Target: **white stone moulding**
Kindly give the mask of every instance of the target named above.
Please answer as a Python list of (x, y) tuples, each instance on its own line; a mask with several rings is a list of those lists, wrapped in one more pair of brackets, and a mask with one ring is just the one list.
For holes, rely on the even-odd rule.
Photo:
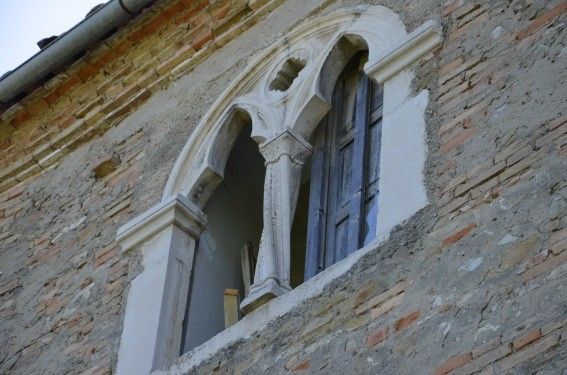
[[(409, 34), (397, 14), (382, 6), (359, 6), (341, 10), (309, 20), (289, 33), (260, 56), (234, 80), (203, 117), (181, 152), (172, 170), (162, 197), (162, 202), (119, 229), (117, 238), (124, 251), (139, 247), (143, 254), (143, 270), (132, 282), (128, 297), (117, 367), (118, 374), (174, 374), (197, 365), (231, 343), (250, 336), (303, 301), (320, 293), (325, 285), (347, 272), (359, 258), (388, 237), (391, 230), (428, 204), (423, 174), (427, 149), (425, 138), (425, 112), (428, 102), (428, 90), (412, 94), (413, 64), (430, 54), (442, 41), (441, 27), (437, 21), (428, 21)], [(383, 127), (380, 163), (381, 177), (376, 241), (316, 276), (294, 290), (289, 291), (289, 232), (295, 209), (302, 163), (312, 150), (308, 140), (329, 108), (334, 82), (351, 56), (363, 49), (370, 51), (365, 72), (384, 87)], [(251, 312), (241, 321), (185, 355), (166, 371), (153, 371), (173, 361), (179, 351), (181, 324), (186, 302), (188, 286), (196, 239), (206, 225), (206, 217), (201, 211), (223, 177), (224, 166), (239, 130), (247, 121), (252, 123), (252, 135), (266, 161), (266, 176), (264, 196), (264, 223), (270, 223), (263, 228), (255, 281), (241, 307)], [(293, 58), (306, 63), (286, 91), (270, 90), (269, 85), (285, 62)], [(134, 345), (143, 338), (144, 345)]]
[(408, 35), (406, 39), (403, 43), (392, 50), (374, 64), (367, 63), (365, 67), (365, 72), (375, 80), (378, 84), (383, 84), (390, 78), (413, 64), (425, 55), (433, 51), (442, 41), (441, 27), (438, 22), (430, 20)]
[(118, 229), (116, 239), (120, 244), (123, 252), (127, 252), (136, 246), (169, 226), (174, 225), (185, 231), (196, 238), (206, 226), (206, 219), (204, 214), (184, 196), (178, 195), (164, 200), (141, 215), (133, 219)]
[(188, 290), (196, 240), (206, 223), (204, 216), (197, 208), (180, 195), (163, 202), (120, 228), (118, 232), (117, 240), (125, 252), (139, 245), (143, 255), (142, 263), (143, 271), (132, 280), (128, 294), (116, 373), (123, 374), (147, 374), (177, 358), (181, 344), (182, 322), (187, 301), (187, 293), (179, 291)]

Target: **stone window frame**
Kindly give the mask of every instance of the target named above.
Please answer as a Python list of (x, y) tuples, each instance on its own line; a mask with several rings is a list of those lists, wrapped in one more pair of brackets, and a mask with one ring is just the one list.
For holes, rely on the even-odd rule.
[[(390, 231), (428, 204), (423, 174), (427, 149), (425, 137), (425, 112), (429, 98), (427, 89), (413, 95), (411, 85), (415, 75), (412, 66), (422, 58), (430, 56), (443, 38), (438, 21), (429, 20), (409, 34), (396, 13), (383, 6), (358, 6), (339, 10), (310, 20), (296, 28), (269, 48), (241, 73), (215, 102), (191, 135), (174, 165), (160, 203), (120, 228), (116, 237), (124, 252), (136, 250), (142, 253), (142, 271), (132, 281), (128, 294), (117, 364), (117, 374), (157, 374), (188, 370), (237, 340), (247, 338), (306, 299), (316, 296), (332, 281), (344, 274), (364, 255), (388, 238)], [(289, 240), (302, 164), (313, 148), (307, 141), (329, 108), (334, 82), (351, 56), (362, 48), (370, 51), (364, 72), (384, 88), (382, 141), (380, 163), (380, 196), (378, 204), (378, 228), (375, 241), (312, 278), (293, 290), (289, 286)], [(188, 296), (179, 290), (188, 290), (196, 240), (207, 224), (203, 208), (223, 177), (224, 168), (233, 144), (242, 128), (252, 122), (252, 137), (258, 144), (266, 163), (266, 174), (263, 211), (264, 225), (254, 284), (240, 307), (245, 311), (255, 311), (174, 362), (179, 356), (182, 323)], [(270, 90), (270, 84), (290, 58), (306, 62), (292, 81), (281, 90)], [(156, 370), (168, 365), (168, 370)]]

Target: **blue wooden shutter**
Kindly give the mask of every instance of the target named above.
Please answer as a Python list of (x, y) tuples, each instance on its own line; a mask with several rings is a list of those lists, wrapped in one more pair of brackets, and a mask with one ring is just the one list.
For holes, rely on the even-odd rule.
[(331, 111), (320, 124), (313, 137), (314, 152), (312, 158), (312, 163), (305, 272), (306, 280), (332, 264), (346, 257), (372, 239), (376, 229), (376, 208), (378, 188), (382, 92), (362, 71), (362, 65), (365, 59), (363, 54), (359, 54), (351, 60), (337, 81), (333, 95)]

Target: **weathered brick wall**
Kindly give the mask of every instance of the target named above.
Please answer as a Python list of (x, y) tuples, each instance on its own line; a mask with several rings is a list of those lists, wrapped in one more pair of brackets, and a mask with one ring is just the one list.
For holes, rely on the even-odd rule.
[(20, 102), (3, 111), (0, 117), (0, 192), (31, 176), (49, 168), (81, 144), (117, 124), (154, 93), (192, 69), (215, 50), (228, 42), (254, 24), (282, 1), (254, 0), (213, 1), (205, 0), (161, 0), (76, 62), (71, 67), (51, 79)]
[(117, 227), (158, 201), (170, 168), (194, 125), (236, 74), (242, 71), (251, 57), (305, 17), (348, 5), (364, 3), (383, 4), (398, 12), (410, 30), (431, 17), (441, 20), (446, 39), (433, 58), (420, 64), (415, 87), (429, 89), (427, 185), (431, 204), (391, 236), (390, 240), (365, 257), (351, 272), (329, 286), (320, 297), (310, 300), (246, 342), (240, 342), (217, 355), (195, 373), (379, 373), (383, 374), (508, 373), (558, 374), (567, 371), (567, 109), (565, 29), (567, 3), (560, 1), (414, 1), (161, 1), (117, 34), (1, 116), (0, 142), (0, 373), (81, 373), (102, 374), (110, 372), (115, 361), (128, 282), (139, 269), (137, 254), (122, 255), (114, 240)]

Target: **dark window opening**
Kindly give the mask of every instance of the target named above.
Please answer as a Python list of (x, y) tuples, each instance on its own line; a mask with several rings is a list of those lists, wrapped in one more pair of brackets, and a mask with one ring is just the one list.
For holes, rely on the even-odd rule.
[(233, 316), (241, 317), (237, 307), (245, 295), (241, 258), (242, 248), (250, 243), (253, 254), (257, 255), (262, 228), (262, 219), (263, 191), (265, 171), (264, 160), (259, 152), (257, 143), (250, 138), (251, 126), (241, 132), (235, 143), (225, 166), (224, 178), (211, 197), (204, 209), (208, 219), (208, 226), (198, 239), (192, 272), (185, 317), (183, 324), (181, 355), (207, 341), (226, 327), (225, 314), (227, 306), (225, 299), (238, 294), (238, 304), (232, 300), (229, 307)]
[(295, 214), (290, 237), (291, 241), (290, 254), (290, 285), (293, 289), (303, 283), (304, 279), (304, 270), (307, 241), (308, 217), (309, 199), (311, 172), (311, 163), (310, 158), (305, 162), (302, 172)]
[(269, 86), (270, 90), (284, 92), (288, 90), (305, 66), (307, 61), (295, 58), (291, 58), (284, 63), (280, 71), (277, 72), (276, 77), (272, 81)]

